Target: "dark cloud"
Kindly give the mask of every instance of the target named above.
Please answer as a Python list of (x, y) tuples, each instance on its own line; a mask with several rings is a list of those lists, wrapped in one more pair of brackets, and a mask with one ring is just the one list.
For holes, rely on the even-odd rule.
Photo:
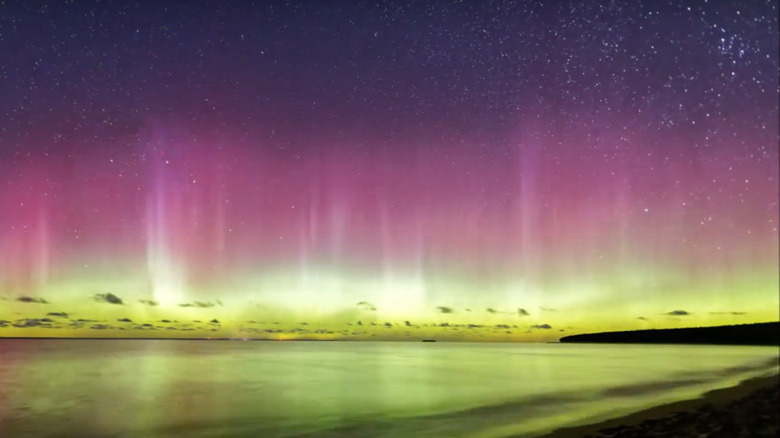
[(362, 302), (358, 302), (357, 305), (358, 306), (362, 307), (364, 310), (375, 311), (377, 310), (375, 306), (372, 304), (366, 301), (360, 301)]
[(12, 325), (18, 328), (23, 328), (43, 326), (48, 326), (50, 321), (44, 321), (41, 319), (29, 318), (22, 319), (15, 321)]
[(363, 325), (362, 321), (358, 320), (356, 324), (359, 326), (362, 326)]
[(67, 313), (63, 312), (50, 312), (46, 314), (48, 315), (46, 316), (51, 316), (63, 318), (68, 318), (69, 316)]
[(406, 320), (408, 321), (404, 321), (405, 326), (410, 327), (413, 325), (409, 322), (411, 321)]
[(495, 325), (495, 328), (502, 329), (508, 329), (511, 327), (508, 325), (502, 324), (499, 324)]
[(216, 319), (212, 319), (210, 322), (210, 324), (220, 324), (220, 322)]
[(120, 322), (131, 323), (133, 322), (131, 319), (127, 318), (121, 318), (116, 321)]
[(681, 316), (690, 315), (690, 313), (684, 310), (672, 310), (674, 311), (667, 312), (667, 315)]
[(38, 298), (26, 296), (21, 296), (16, 299), (20, 302), (31, 303), (48, 304), (48, 301), (42, 298)]
[(469, 308), (463, 309), (467, 312), (471, 312), (471, 309)]
[(443, 306), (437, 306), (436, 309), (441, 313), (445, 313), (450, 314), (448, 313), (453, 313), (453, 309), (449, 307)]
[(153, 300), (142, 299), (138, 301), (142, 304), (143, 304), (151, 306), (157, 306), (158, 304), (159, 303)]
[(530, 327), (537, 329), (551, 329), (552, 327), (548, 324), (539, 324), (537, 325), (533, 325)]
[(489, 313), (494, 314), (498, 312), (498, 311), (492, 308), (488, 308), (485, 310)]
[(90, 329), (97, 330), (101, 330), (110, 329), (111, 327), (110, 325), (104, 324), (95, 324), (91, 326), (90, 325)]
[(173, 322), (171, 320), (163, 319), (157, 322), (165, 323), (169, 323)]
[(386, 322), (385, 324), (384, 322), (385, 327), (389, 328), (393, 326), (392, 325), (390, 322)]
[(647, 318), (641, 316), (637, 318), (640, 320), (647, 320)]
[(522, 317), (522, 316), (526, 316), (530, 315), (528, 311), (522, 308), (518, 308), (517, 311), (518, 315)]
[(6, 320), (0, 320), (0, 327), (6, 327), (11, 324), (11, 322)]
[(444, 322), (437, 325), (440, 327), (450, 327), (450, 324), (446, 322)]
[(192, 303), (183, 303), (179, 304), (179, 307), (187, 307), (206, 308), (210, 308), (216, 306), (216, 304), (211, 302), (204, 302), (196, 301)]
[(105, 294), (98, 294), (94, 295), (93, 299), (98, 302), (103, 302), (112, 304), (123, 305), (123, 300), (117, 296), (112, 293), (107, 293)]
[(745, 315), (746, 313), (747, 312), (733, 311), (727, 311), (725, 312), (708, 312), (711, 314), (718, 314), (723, 315), (721, 314), (740, 315)]

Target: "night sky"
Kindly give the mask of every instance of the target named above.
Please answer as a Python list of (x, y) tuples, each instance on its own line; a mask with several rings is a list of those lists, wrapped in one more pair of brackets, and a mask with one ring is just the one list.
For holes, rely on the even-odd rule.
[(542, 340), (588, 331), (745, 323), (778, 320), (778, 5), (776, 1), (316, 2), (9, 2), (0, 7), (0, 336), (244, 337), (248, 338)]

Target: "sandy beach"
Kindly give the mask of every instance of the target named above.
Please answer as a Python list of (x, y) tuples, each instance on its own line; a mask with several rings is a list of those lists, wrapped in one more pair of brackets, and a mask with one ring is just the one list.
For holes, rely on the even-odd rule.
[(587, 425), (558, 429), (539, 438), (573, 438), (664, 437), (727, 438), (746, 437), (753, 438), (778, 436), (780, 429), (780, 375), (774, 375), (750, 379), (742, 382), (737, 386), (710, 391), (697, 399), (688, 400), (657, 406), (621, 417)]

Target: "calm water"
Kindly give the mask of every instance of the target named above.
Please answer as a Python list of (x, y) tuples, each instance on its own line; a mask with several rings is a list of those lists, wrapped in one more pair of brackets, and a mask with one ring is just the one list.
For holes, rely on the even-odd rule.
[(621, 414), (650, 405), (694, 396), (710, 389), (730, 385), (745, 378), (777, 371), (777, 347), (663, 346), (546, 344), (390, 343), (313, 342), (0, 340), (0, 437), (177, 437), (429, 437), (491, 437), (536, 434), (559, 426)]

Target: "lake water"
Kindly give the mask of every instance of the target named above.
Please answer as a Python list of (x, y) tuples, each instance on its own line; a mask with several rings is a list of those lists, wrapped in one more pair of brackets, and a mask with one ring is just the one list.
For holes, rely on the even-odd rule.
[(743, 379), (778, 371), (778, 349), (773, 347), (559, 344), (307, 342), (86, 340), (0, 340), (0, 437), (162, 438), (285, 437), (470, 437), (531, 436), (561, 426), (618, 415), (660, 403), (694, 397), (710, 389), (732, 385)]

